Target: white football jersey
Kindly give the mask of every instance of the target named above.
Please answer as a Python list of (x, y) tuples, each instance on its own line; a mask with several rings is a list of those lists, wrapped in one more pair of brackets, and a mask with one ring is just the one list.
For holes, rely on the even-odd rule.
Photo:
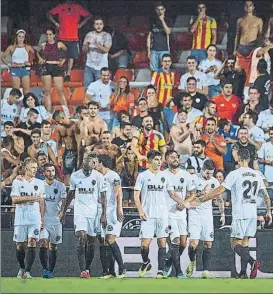
[(155, 174), (150, 171), (151, 170), (146, 170), (138, 175), (135, 186), (134, 190), (141, 192), (141, 202), (142, 208), (144, 212), (148, 218), (168, 218), (168, 206), (166, 198), (166, 194), (168, 190), (172, 190), (167, 179), (165, 174), (162, 172)]
[(59, 214), (61, 207), (61, 200), (66, 198), (67, 194), (65, 185), (59, 181), (55, 180), (54, 180), (52, 184), (50, 185), (45, 182), (45, 191), (46, 195), (45, 204), (45, 210), (44, 221), (46, 225), (55, 225), (60, 224)]
[(3, 122), (10, 121), (14, 122), (16, 118), (18, 118), (20, 115), (20, 107), (18, 104), (14, 104), (10, 105), (7, 101), (8, 100), (4, 99), (2, 100), (1, 101), (1, 121)]
[(97, 214), (98, 206), (99, 199), (102, 192), (106, 192), (106, 187), (105, 180), (102, 174), (97, 171), (93, 169), (90, 176), (86, 177), (81, 169), (73, 173), (70, 178), (70, 190), (75, 191), (74, 216), (77, 215), (90, 218), (95, 218)]
[(121, 181), (120, 177), (117, 173), (112, 170), (109, 169), (105, 175), (104, 174), (105, 183), (106, 181), (107, 195), (107, 216), (110, 215), (112, 216), (113, 214), (116, 215), (117, 203), (117, 194), (115, 190), (115, 187), (121, 186)]
[[(192, 191), (195, 189), (195, 185), (193, 177), (188, 172), (181, 169), (180, 168), (177, 174), (172, 173), (168, 168), (167, 170), (163, 171), (163, 173), (169, 183), (169, 185), (173, 191), (177, 193), (183, 201), (186, 197), (188, 192)], [(181, 211), (176, 209), (176, 207), (177, 203), (171, 198), (168, 192), (167, 191), (166, 196), (169, 212), (169, 218), (175, 218), (177, 219), (184, 218), (186, 214), (186, 208)]]
[[(198, 191), (204, 192), (207, 194), (219, 187), (220, 185), (219, 181), (215, 178), (213, 177), (208, 180), (206, 180), (201, 174), (199, 175), (195, 175), (194, 177), (195, 187), (196, 185), (197, 196), (198, 198)], [(199, 206), (192, 208), (188, 211), (193, 212), (199, 213), (212, 215), (213, 210), (212, 209), (212, 200), (210, 200), (200, 204)]]
[(259, 191), (266, 188), (263, 181), (264, 177), (261, 175), (260, 171), (257, 171), (248, 167), (242, 167), (229, 173), (226, 178), (222, 184), (222, 186), (231, 191), (232, 213), (233, 219), (238, 219), (257, 218), (257, 200)]
[[(37, 202), (32, 203), (30, 202), (20, 204), (16, 204), (15, 216), (14, 225), (26, 225), (41, 224), (40, 204)], [(12, 184), (11, 197), (20, 196), (35, 196), (39, 195), (40, 197), (45, 198), (45, 186), (43, 181), (36, 178), (34, 178), (29, 182), (24, 179), (20, 180), (15, 179)]]

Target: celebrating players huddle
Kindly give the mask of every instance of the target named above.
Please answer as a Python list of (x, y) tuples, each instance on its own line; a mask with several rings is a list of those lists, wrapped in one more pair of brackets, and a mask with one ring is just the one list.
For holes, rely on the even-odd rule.
[[(142, 264), (138, 276), (143, 277), (151, 268), (149, 256), (149, 247), (153, 237), (157, 236), (158, 250), (158, 269), (157, 278), (167, 278), (171, 267), (174, 266), (177, 278), (181, 279), (192, 276), (196, 263), (196, 252), (199, 240), (203, 241), (202, 261), (203, 265), (202, 278), (211, 278), (209, 267), (214, 233), (212, 199), (217, 198), (221, 215), (222, 226), (225, 222), (223, 199), (221, 195), (226, 189), (231, 191), (232, 206), (231, 245), (234, 250), (241, 258), (241, 271), (237, 277), (247, 279), (246, 270), (248, 262), (251, 266), (250, 278), (255, 278), (261, 263), (250, 256), (248, 249), (248, 237), (254, 237), (257, 227), (257, 194), (264, 196), (267, 209), (267, 220), (271, 223), (270, 199), (261, 173), (248, 167), (250, 156), (248, 149), (238, 150), (238, 163), (240, 168), (230, 173), (221, 185), (213, 176), (215, 167), (211, 160), (205, 161), (200, 174), (192, 175), (180, 168), (178, 152), (171, 150), (166, 152), (165, 157), (168, 168), (161, 172), (162, 160), (161, 153), (153, 150), (148, 152), (149, 168), (138, 176), (135, 186), (134, 200), (142, 223), (140, 231)], [(71, 174), (69, 191), (67, 195), (64, 184), (55, 179), (55, 167), (51, 164), (45, 164), (45, 181), (36, 179), (37, 163), (35, 159), (27, 159), (24, 163), (24, 175), (13, 181), (11, 194), (13, 202), (16, 206), (14, 228), (14, 240), (17, 246), (16, 255), (20, 267), (17, 278), (31, 278), (30, 272), (35, 258), (36, 243), (40, 242), (40, 259), (43, 269), (43, 278), (52, 278), (57, 256), (57, 245), (62, 242), (62, 222), (69, 206), (74, 198), (74, 221), (79, 265), (81, 278), (89, 278), (91, 266), (94, 256), (96, 238), (99, 242), (100, 258), (103, 270), (103, 278), (124, 278), (126, 274), (121, 252), (116, 241), (121, 231), (123, 219), (121, 178), (112, 169), (112, 161), (110, 156), (103, 154), (85, 153), (81, 169)], [(189, 239), (188, 253), (190, 262), (184, 275), (181, 269), (180, 257), (186, 247), (188, 237)], [(170, 241), (170, 253), (167, 257), (166, 247), (168, 237)], [(115, 273), (115, 261), (118, 265), (118, 274)], [(27, 242), (27, 253), (25, 253), (25, 242)]]

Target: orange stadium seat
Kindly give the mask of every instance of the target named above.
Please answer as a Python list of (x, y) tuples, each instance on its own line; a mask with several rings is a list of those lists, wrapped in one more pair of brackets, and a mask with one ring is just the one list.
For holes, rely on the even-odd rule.
[(43, 84), (41, 80), (41, 77), (37, 75), (35, 70), (31, 70), (30, 76), (31, 78), (31, 87), (41, 87)]
[(73, 91), (72, 89), (72, 94), (70, 100), (68, 102), (69, 105), (74, 105), (78, 106), (83, 104), (84, 99), (85, 95), (85, 88), (83, 87), (77, 87), (76, 89), (75, 87)]
[[(74, 111), (73, 106), (69, 105), (68, 104), (68, 108), (70, 115), (73, 115)], [(54, 111), (61, 110), (62, 111), (63, 110), (62, 105), (55, 105), (54, 110)]]
[(74, 69), (71, 71), (70, 80), (71, 78), (70, 82), (65, 82), (64, 85), (66, 87), (82, 87), (83, 85), (83, 81), (84, 79), (83, 74), (83, 70), (79, 69)]
[(11, 76), (8, 70), (4, 70), (1, 75), (1, 86), (6, 88), (7, 87), (11, 87)]
[(124, 76), (128, 78), (129, 82), (133, 80), (134, 76), (134, 74), (132, 70), (130, 69), (126, 69), (120, 68), (122, 69), (118, 69), (116, 72), (113, 80), (116, 82), (118, 82), (121, 76)]
[[(55, 87), (53, 87), (52, 90), (51, 95), (51, 99), (52, 105), (60, 105), (60, 98), (58, 93)], [(69, 87), (64, 87), (64, 94), (66, 98), (67, 103), (69, 103), (71, 94), (70, 89)]]
[(144, 52), (144, 50), (142, 51), (137, 51), (135, 56), (133, 60), (134, 69), (135, 68), (149, 68), (149, 60), (146, 49)]
[(129, 48), (133, 51), (137, 51), (144, 50), (146, 48), (147, 34), (143, 33), (135, 33), (137, 34), (133, 34), (129, 40)]
[(192, 34), (190, 33), (181, 32), (177, 34), (175, 42), (175, 46), (177, 50), (190, 50), (192, 46)]
[(131, 92), (134, 96), (134, 101), (136, 102), (139, 97), (140, 94), (138, 88), (131, 88)]

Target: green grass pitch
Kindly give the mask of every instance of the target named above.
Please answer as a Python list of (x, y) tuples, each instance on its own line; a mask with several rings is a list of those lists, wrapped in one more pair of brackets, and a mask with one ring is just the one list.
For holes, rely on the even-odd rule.
[(150, 278), (145, 278), (141, 279), (137, 278), (128, 278), (121, 280), (116, 279), (104, 280), (93, 278), (86, 280), (82, 280), (79, 278), (56, 278), (49, 280), (38, 278), (34, 278), (30, 280), (21, 280), (14, 278), (1, 278), (1, 292), (4, 293), (273, 293), (273, 279), (238, 280), (232, 279), (213, 279), (209, 280), (195, 279), (179, 280), (172, 278), (165, 280), (158, 280)]

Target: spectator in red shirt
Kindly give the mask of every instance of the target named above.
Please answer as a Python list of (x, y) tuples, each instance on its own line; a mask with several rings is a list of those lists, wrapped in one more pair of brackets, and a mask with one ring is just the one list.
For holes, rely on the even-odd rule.
[[(92, 15), (80, 5), (73, 2), (73, 0), (68, 0), (63, 4), (61, 4), (51, 10), (47, 15), (49, 19), (59, 30), (58, 40), (63, 42), (66, 45), (67, 49), (68, 66), (66, 74), (64, 81), (70, 81), (70, 75), (73, 64), (73, 59), (77, 59), (80, 55), (79, 49), (79, 45), (78, 41), (79, 41), (78, 29), (85, 25), (89, 19), (91, 19)], [(55, 20), (53, 16), (55, 16), (58, 15), (59, 23)], [(84, 18), (82, 22), (80, 22), (82, 16)]]
[(240, 98), (232, 94), (233, 89), (233, 85), (231, 81), (227, 80), (223, 82), (222, 87), (222, 93), (211, 100), (216, 103), (218, 115), (221, 118), (225, 118), (232, 122), (232, 123), (236, 123), (238, 117), (237, 116), (238, 110), (241, 106), (241, 102)]

